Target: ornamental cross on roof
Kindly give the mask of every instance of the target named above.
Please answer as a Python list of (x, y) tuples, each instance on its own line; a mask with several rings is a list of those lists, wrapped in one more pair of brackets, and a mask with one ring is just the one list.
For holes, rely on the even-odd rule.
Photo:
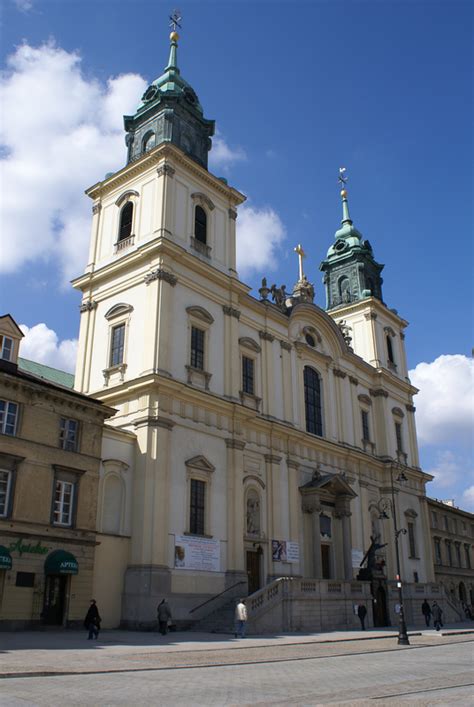
[(294, 252), (298, 253), (299, 263), (299, 281), (303, 280), (304, 275), (303, 270), (303, 260), (306, 256), (306, 255), (300, 243), (294, 248)]
[(182, 19), (181, 15), (180, 10), (176, 9), (174, 9), (172, 13), (169, 17), (170, 21), (170, 28), (171, 26), (173, 32), (175, 32), (177, 27), (181, 29), (181, 25), (180, 23)]
[(341, 189), (345, 189), (346, 184), (349, 178), (345, 176), (346, 168), (344, 167), (340, 167), (339, 170), (339, 175), (338, 180), (341, 186)]

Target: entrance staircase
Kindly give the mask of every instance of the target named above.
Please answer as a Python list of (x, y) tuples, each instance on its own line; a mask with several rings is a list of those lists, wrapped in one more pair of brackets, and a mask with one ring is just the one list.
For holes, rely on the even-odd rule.
[(234, 615), (236, 603), (237, 603), (235, 597), (226, 603), (198, 621), (193, 625), (192, 630), (201, 632), (225, 634), (234, 633)]

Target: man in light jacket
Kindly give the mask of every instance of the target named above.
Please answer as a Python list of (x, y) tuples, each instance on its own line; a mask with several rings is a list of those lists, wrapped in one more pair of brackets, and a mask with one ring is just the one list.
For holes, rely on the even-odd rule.
[(244, 638), (245, 637), (247, 618), (247, 610), (244, 599), (239, 599), (235, 611), (235, 638), (239, 637)]

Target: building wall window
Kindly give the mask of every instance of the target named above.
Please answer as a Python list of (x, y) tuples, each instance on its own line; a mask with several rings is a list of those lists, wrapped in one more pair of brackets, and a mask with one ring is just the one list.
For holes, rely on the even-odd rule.
[(79, 425), (78, 421), (73, 419), (61, 418), (60, 421), (60, 425), (59, 444), (61, 449), (68, 451), (72, 451), (76, 452), (78, 449)]
[(114, 326), (111, 331), (110, 367), (120, 365), (124, 360), (125, 326), (125, 323), (121, 323), (121, 324)]
[(75, 484), (69, 481), (65, 481), (60, 479), (56, 479), (55, 482), (54, 498), (53, 513), (53, 523), (56, 525), (71, 526), (73, 521), (73, 507), (75, 492)]
[(431, 513), (432, 528), (437, 528), (438, 526), (438, 517), (436, 512), (432, 510)]
[(395, 364), (395, 363), (392, 340), (390, 335), (386, 335), (386, 341), (387, 349), (388, 359), (390, 363)]
[(458, 567), (462, 567), (461, 552), (461, 550), (460, 543), (456, 542), (455, 544), (456, 562), (456, 563)]
[(0, 334), (0, 358), (7, 361), (11, 361), (12, 360), (14, 344), (13, 340), (9, 337)]
[(0, 433), (13, 436), (16, 434), (18, 415), (18, 405), (12, 401), (0, 400)]
[(154, 148), (156, 143), (156, 138), (154, 133), (153, 132), (149, 132), (144, 136), (142, 144), (142, 152), (146, 152)]
[(434, 541), (435, 557), (435, 562), (438, 566), (442, 564), (441, 543), (440, 539), (435, 537)]
[(415, 527), (413, 522), (408, 522), (407, 525), (408, 532), (409, 548), (409, 554), (410, 558), (417, 558), (416, 550)]
[(191, 347), (190, 366), (199, 370), (204, 370), (205, 341), (205, 333), (202, 329), (192, 326), (191, 331)]
[(132, 233), (133, 213), (134, 206), (132, 201), (128, 201), (123, 207), (120, 214), (118, 241), (121, 241), (130, 237)]
[(0, 517), (7, 517), (9, 510), (10, 500), (12, 485), (12, 472), (5, 470), (0, 470)]
[(396, 438), (397, 452), (404, 452), (403, 440), (402, 429), (402, 424), (399, 422), (395, 422), (395, 430)]
[(445, 541), (447, 556), (448, 565), (451, 566), (453, 565), (452, 551), (451, 542), (449, 541)]
[(444, 529), (449, 532), (449, 524), (448, 517), (446, 516), (443, 517), (444, 523)]
[(466, 544), (465, 546), (464, 544), (465, 557), (466, 568), (471, 569), (470, 547), (470, 546)]
[(322, 419), (321, 380), (318, 372), (309, 366), (304, 367), (304, 391), (305, 405), (306, 431), (314, 435), (322, 436), (323, 432)]
[(201, 206), (197, 205), (195, 208), (194, 233), (195, 239), (201, 243), (206, 244), (207, 242), (207, 215), (205, 210)]
[(364, 441), (370, 441), (369, 415), (369, 413), (365, 410), (361, 410), (362, 430), (362, 437)]
[(205, 531), (205, 500), (206, 482), (196, 479), (191, 479), (190, 490), (190, 533), (200, 535), (204, 535)]
[(255, 392), (254, 360), (246, 356), (242, 356), (242, 388), (243, 392), (253, 396)]

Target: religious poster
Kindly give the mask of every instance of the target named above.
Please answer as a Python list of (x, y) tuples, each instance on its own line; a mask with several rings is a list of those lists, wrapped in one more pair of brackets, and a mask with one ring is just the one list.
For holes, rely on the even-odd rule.
[(359, 549), (352, 548), (352, 567), (355, 568), (359, 568), (362, 561), (364, 557), (364, 552), (361, 550), (357, 550)]
[(220, 541), (217, 540), (188, 536), (175, 535), (175, 560), (174, 564), (175, 568), (216, 572), (220, 572)]
[(295, 562), (299, 562), (299, 544), (295, 542), (282, 540), (272, 540), (272, 561)]

